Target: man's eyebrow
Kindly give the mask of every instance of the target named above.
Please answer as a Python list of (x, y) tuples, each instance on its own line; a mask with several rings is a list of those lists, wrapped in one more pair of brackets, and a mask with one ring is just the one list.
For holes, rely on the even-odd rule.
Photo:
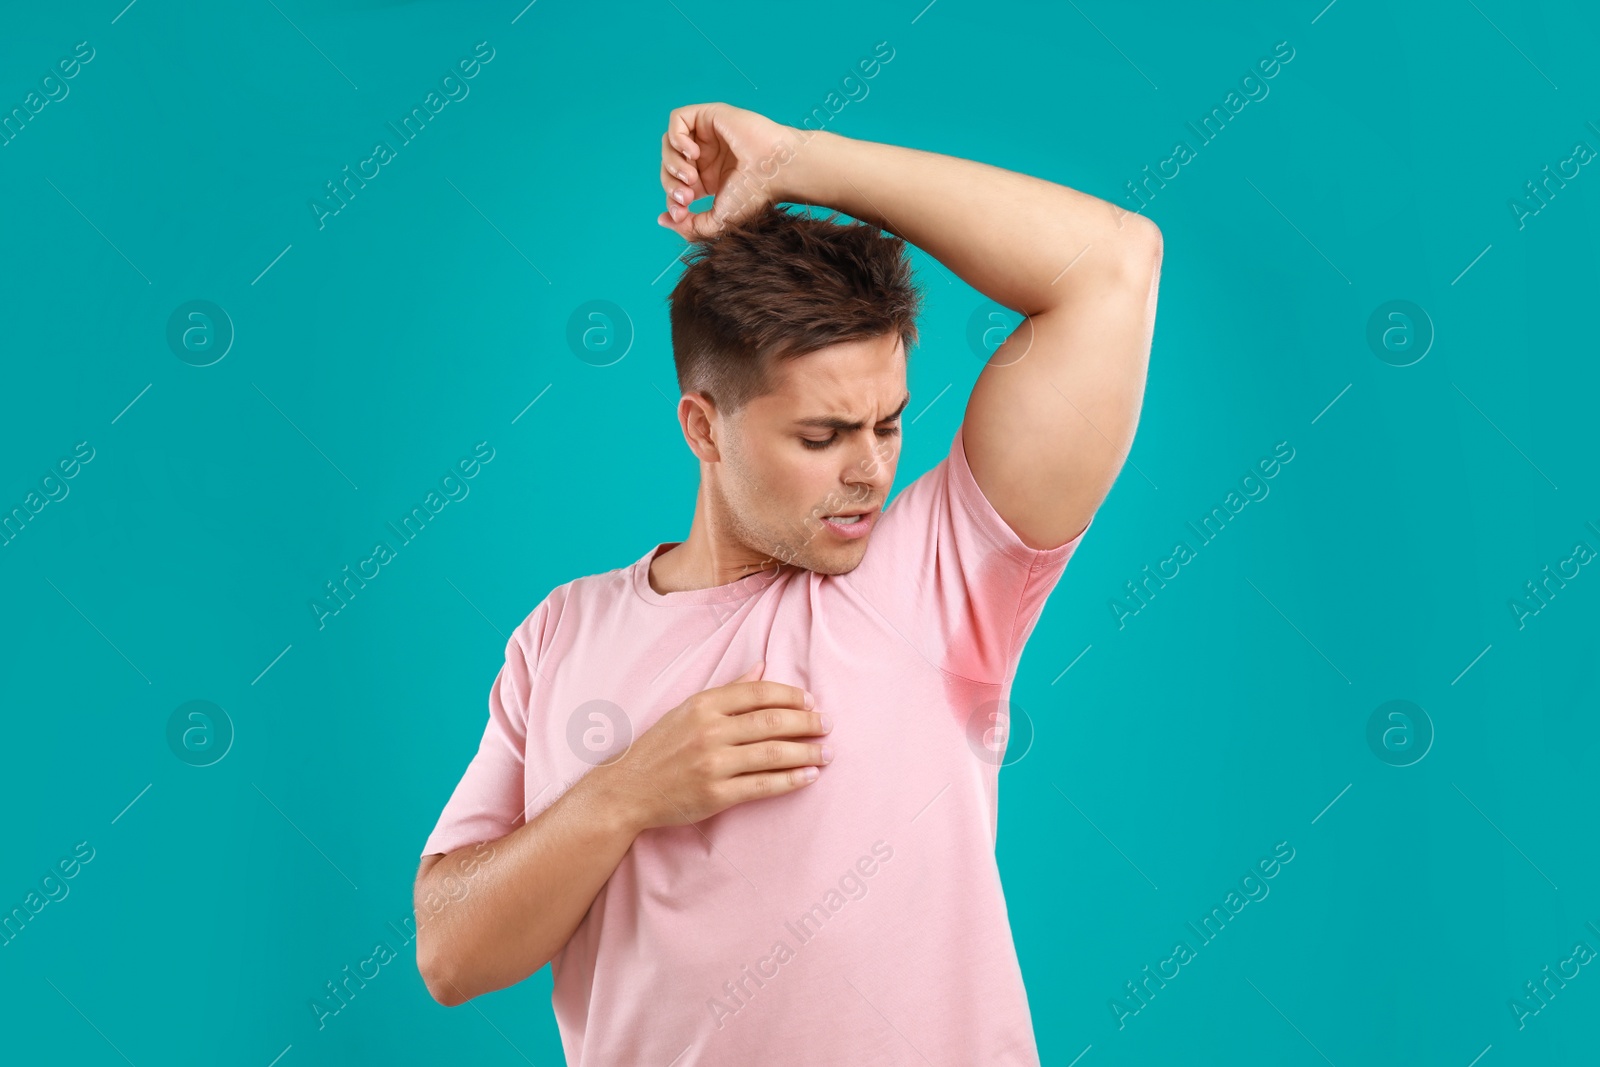
[[(813, 416), (795, 420), (795, 425), (828, 429), (847, 432), (859, 431), (865, 424), (860, 421), (852, 421), (836, 416)], [(897, 409), (879, 421), (891, 421), (898, 418), (909, 403), (910, 396), (908, 392)]]

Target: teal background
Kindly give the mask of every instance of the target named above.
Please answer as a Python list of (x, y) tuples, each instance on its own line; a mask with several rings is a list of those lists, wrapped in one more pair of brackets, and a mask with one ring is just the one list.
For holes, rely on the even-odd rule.
[[(1520, 227), (1510, 204), (1582, 142), (1600, 147), (1595, 8), (1578, 3), (1228, 4), (817, 3), (793, 10), (723, 2), (503, 4), (115, 1), (6, 7), (0, 42), (0, 108), (9, 113), (80, 40), (96, 54), (0, 153), (6, 229), (0, 508), (9, 513), (81, 441), (95, 454), (0, 553), (8, 845), (0, 862), (0, 909), (15, 908), (82, 841), (95, 855), (0, 953), (6, 1045), (19, 1062), (170, 1064), (561, 1063), (548, 972), (450, 1011), (428, 998), (403, 931), (420, 847), (477, 744), (506, 635), (558, 583), (625, 564), (688, 531), (696, 470), (677, 433), (665, 304), (682, 240), (660, 227), (659, 138), (671, 107), (721, 99), (794, 125), (884, 40), (895, 56), (827, 129), (982, 160), (1135, 206), (1124, 185), (1189, 141), (1196, 154), (1147, 206), (1166, 237), (1162, 293), (1140, 433), (1123, 472), (1037, 626), (1012, 694), (1036, 736), (1003, 776), (999, 856), (1044, 1063), (1502, 1064), (1594, 1063), (1600, 967), (1587, 965), (1520, 1027), (1509, 1003), (1582, 942), (1600, 950), (1596, 817), (1598, 576), (1586, 565), (1520, 626), (1510, 603), (1582, 544), (1600, 549), (1595, 446), (1596, 173), (1587, 165)], [(919, 252), (927, 296), (900, 486), (943, 455), (983, 360), (967, 341), (987, 302)], [(321, 630), (309, 604), (483, 440), (496, 451), (469, 487)], [(308, 205), (481, 41), (495, 58), (322, 229)], [(224, 359), (197, 368), (167, 344), (168, 318), (192, 299), (222, 307), (236, 335)], [(235, 735), (218, 763), (188, 766), (168, 742), (168, 719), (194, 699), (221, 707)], [(1435, 736), (1420, 762), (1394, 767), (1367, 740), (1368, 719), (1391, 699), (1419, 705)], [(1281, 841), (1295, 855), (1210, 945), (1188, 930)], [(1189, 530), (1281, 441), (1295, 456), (1209, 545)], [(1210, 144), (1190, 129), (1282, 40), (1295, 54)], [(400, 954), (320, 1029), (311, 1001), (382, 940)], [(1197, 956), (1120, 1026), (1111, 1002), (1183, 938)], [(1120, 628), (1111, 604), (1182, 539), (1196, 556)], [(1420, 362), (1368, 343), (1369, 319), (1393, 299), (1422, 308), (1390, 338), (1433, 336)], [(568, 345), (568, 319), (592, 299), (623, 309), (598, 351)]]

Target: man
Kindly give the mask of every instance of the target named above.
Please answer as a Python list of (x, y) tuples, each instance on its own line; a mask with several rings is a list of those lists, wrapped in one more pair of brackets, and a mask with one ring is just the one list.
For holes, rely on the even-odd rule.
[[(449, 1006), (515, 983), (552, 962), (554, 1007), (569, 1065), (1038, 1064), (1036, 1042), (994, 857), (998, 775), (1011, 682), (1033, 624), (1118, 473), (1138, 424), (1163, 246), (1153, 223), (1070, 188), (963, 159), (785, 127), (717, 102), (674, 109), (661, 145), (668, 209), (657, 220), (698, 245), (671, 298), (672, 337), (680, 384), (679, 423), (701, 471), (696, 510), (687, 540), (658, 544), (632, 565), (555, 588), (511, 635), (480, 747), (426, 844), (417, 883), (418, 965), (433, 997)], [(990, 299), (1027, 316), (981, 371), (947, 456), (885, 506), (899, 456), (917, 302), (904, 252), (909, 240)], [(866, 222), (849, 226), (777, 209), (777, 203), (817, 204)], [(688, 204), (715, 195), (704, 214)]]

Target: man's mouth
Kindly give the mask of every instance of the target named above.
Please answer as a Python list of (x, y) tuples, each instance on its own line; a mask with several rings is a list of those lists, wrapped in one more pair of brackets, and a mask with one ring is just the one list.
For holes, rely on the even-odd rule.
[(832, 530), (837, 535), (848, 538), (858, 538), (867, 536), (876, 518), (876, 512), (872, 509), (868, 509), (822, 516), (822, 519), (826, 527)]

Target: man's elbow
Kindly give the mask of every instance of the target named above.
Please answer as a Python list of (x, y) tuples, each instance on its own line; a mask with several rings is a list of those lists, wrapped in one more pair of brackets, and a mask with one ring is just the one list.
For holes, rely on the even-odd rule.
[[(1117, 222), (1092, 236), (1087, 246), (1081, 245), (1082, 237), (1073, 236), (1067, 243), (1079, 242), (1075, 249), (1062, 252), (1072, 258), (1071, 271), (1064, 271), (1050, 286), (1060, 302), (1080, 305), (1084, 298), (1097, 300), (1112, 291), (1144, 293), (1159, 274), (1163, 251), (1163, 236), (1158, 226), (1145, 216), (1124, 210)], [(1082, 258), (1081, 266), (1077, 265), (1077, 256)]]
[(1158, 266), (1164, 251), (1164, 241), (1162, 232), (1153, 221), (1145, 220), (1148, 224), (1150, 241), (1152, 246), (1153, 258)]
[(1144, 216), (1131, 213), (1125, 220), (1118, 241), (1125, 272), (1136, 279), (1147, 281), (1150, 274), (1158, 270), (1163, 255), (1163, 234), (1155, 223)]
[(1151, 221), (1150, 226), (1153, 239), (1155, 255), (1159, 259), (1163, 253), (1164, 241), (1162, 231)]
[(424, 939), (420, 931), (417, 942), (417, 962), (419, 973), (429, 993), (437, 1003), (445, 1007), (459, 1006), (470, 999), (462, 989), (458, 981), (458, 975), (432, 939)]

